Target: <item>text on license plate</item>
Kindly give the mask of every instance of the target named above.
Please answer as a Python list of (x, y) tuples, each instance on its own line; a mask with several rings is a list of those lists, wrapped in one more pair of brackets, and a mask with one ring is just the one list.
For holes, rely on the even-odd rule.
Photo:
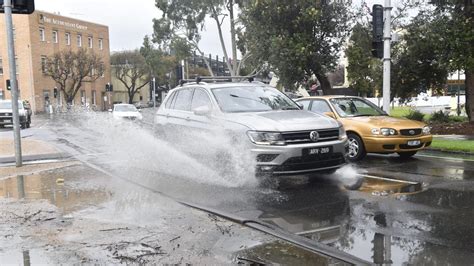
[(316, 155), (327, 154), (331, 152), (331, 148), (329, 147), (321, 147), (319, 148), (312, 148), (308, 149), (308, 155)]
[(417, 146), (421, 144), (420, 140), (411, 140), (413, 141), (408, 141), (407, 145), (410, 146)]

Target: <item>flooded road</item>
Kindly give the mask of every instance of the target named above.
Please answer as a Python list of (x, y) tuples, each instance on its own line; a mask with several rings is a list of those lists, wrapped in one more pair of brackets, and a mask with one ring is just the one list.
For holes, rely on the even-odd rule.
[[(149, 127), (126, 124), (118, 126), (110, 130), (93, 121), (86, 122), (72, 119), (48, 121), (44, 128), (33, 133), (57, 144), (59, 148), (80, 160), (96, 166), (112, 174), (113, 178), (98, 182), (87, 179), (78, 171), (74, 187), (63, 186), (56, 180), (47, 180), (48, 196), (41, 196), (55, 202), (67, 211), (75, 209), (74, 196), (78, 187), (82, 197), (81, 204), (92, 204), (96, 200), (105, 201), (109, 195), (100, 188), (104, 186), (110, 191), (120, 189), (124, 202), (138, 200), (128, 196), (117, 183), (132, 187), (136, 186), (151, 192), (168, 196), (176, 200), (206, 207), (249, 220), (259, 221), (351, 254), (368, 262), (397, 265), (410, 264), (470, 264), (474, 251), (474, 232), (472, 222), (474, 218), (473, 198), (474, 194), (474, 158), (432, 153), (421, 153), (410, 160), (403, 160), (395, 156), (370, 155), (362, 162), (328, 177), (313, 178), (299, 177), (284, 178), (278, 185), (260, 185), (255, 176), (220, 177), (212, 168), (156, 139)], [(341, 182), (346, 178), (363, 178), (364, 182), (359, 190), (346, 190)], [(0, 194), (12, 196), (19, 181), (16, 177), (3, 181), (3, 189)], [(151, 206), (156, 203), (144, 198), (139, 203)], [(42, 190), (40, 185), (30, 184), (34, 191)], [(24, 193), (31, 197), (41, 197), (39, 193)], [(278, 246), (262, 249), (277, 250), (285, 249)], [(383, 180), (385, 178), (406, 181), (402, 182)], [(24, 177), (27, 183), (30, 177)], [(42, 180), (39, 175), (35, 180)], [(250, 249), (246, 255), (252, 254)]]

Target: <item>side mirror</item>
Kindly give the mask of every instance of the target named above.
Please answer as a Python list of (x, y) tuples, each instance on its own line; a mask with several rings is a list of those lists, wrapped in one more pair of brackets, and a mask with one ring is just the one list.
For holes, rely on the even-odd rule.
[(334, 119), (336, 119), (336, 117), (334, 113), (332, 112), (324, 112), (323, 114), (330, 117)]
[(211, 109), (207, 106), (200, 106), (196, 108), (193, 111), (194, 114), (200, 116), (206, 116), (210, 114), (211, 113)]

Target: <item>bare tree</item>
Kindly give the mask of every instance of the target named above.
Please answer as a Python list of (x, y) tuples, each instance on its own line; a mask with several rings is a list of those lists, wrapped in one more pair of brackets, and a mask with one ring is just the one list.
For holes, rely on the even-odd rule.
[[(127, 89), (130, 104), (133, 103), (133, 99), (136, 93), (149, 83), (149, 75), (150, 71), (146, 63), (145, 59), (137, 49), (133, 51), (127, 51), (119, 52), (112, 54), (111, 58), (112, 72), (115, 76)], [(143, 80), (147, 80), (144, 83)]]
[(105, 68), (104, 64), (98, 55), (85, 49), (81, 49), (76, 51), (65, 51), (56, 53), (51, 56), (46, 58), (45, 64), (42, 65), (42, 70), (44, 74), (52, 78), (57, 84), (59, 88), (63, 93), (68, 104), (72, 103), (77, 93), (82, 86), (84, 82), (93, 82), (103, 75)]

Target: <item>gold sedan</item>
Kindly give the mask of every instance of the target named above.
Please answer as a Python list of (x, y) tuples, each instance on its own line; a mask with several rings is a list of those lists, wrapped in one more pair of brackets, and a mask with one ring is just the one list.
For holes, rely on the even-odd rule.
[(408, 158), (416, 154), (417, 151), (431, 145), (432, 139), (430, 132), (430, 128), (424, 123), (404, 118), (397, 118), (388, 116), (384, 111), (369, 101), (363, 98), (350, 96), (314, 96), (296, 100), (304, 109), (332, 117), (342, 123), (347, 133), (349, 144), (348, 160), (355, 161), (362, 159), (368, 153), (380, 153), (385, 154), (397, 152), (402, 158)]

